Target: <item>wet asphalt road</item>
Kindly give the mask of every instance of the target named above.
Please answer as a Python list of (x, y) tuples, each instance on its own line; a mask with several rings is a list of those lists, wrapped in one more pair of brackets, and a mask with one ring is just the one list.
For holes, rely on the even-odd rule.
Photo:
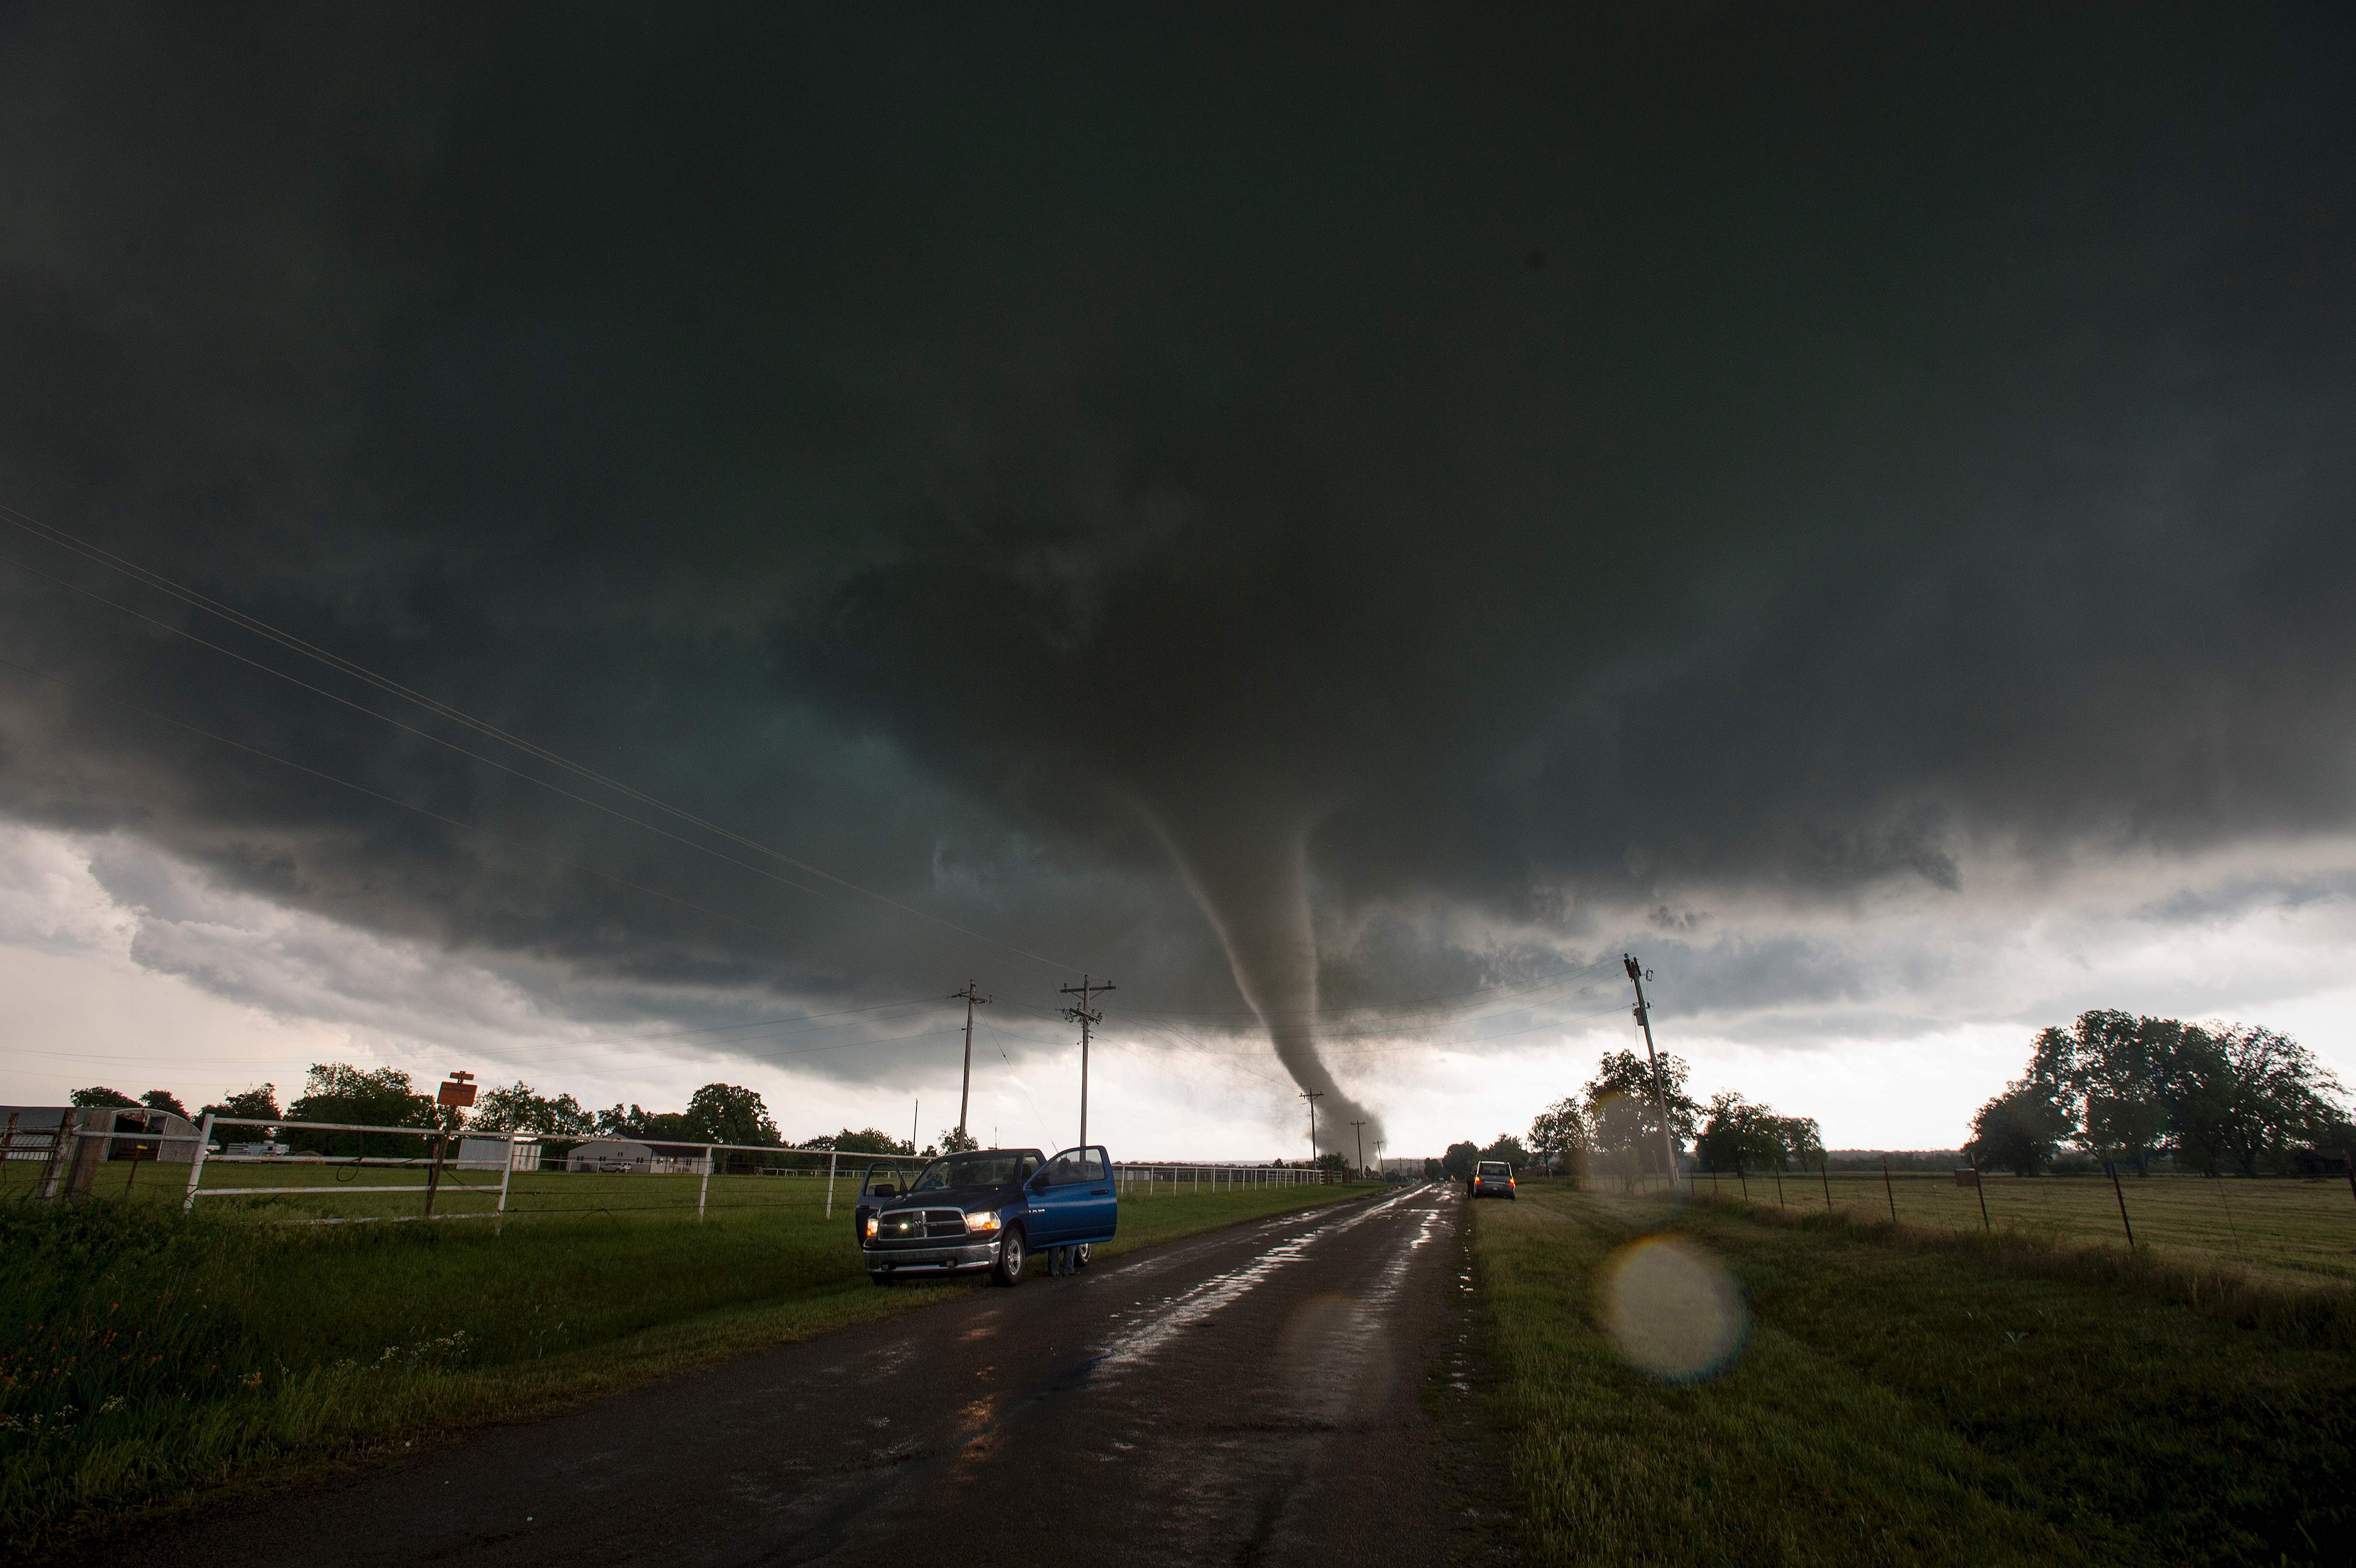
[(593, 1562), (602, 1568), (773, 1563), (1043, 1563), (1070, 1553), (1125, 1563), (1330, 1563), (1363, 1553), (1394, 1563), (1443, 1563), (1455, 1554), (1421, 1387), (1449, 1329), (1459, 1195), (1437, 1185), (1254, 1223), (1097, 1264), (1076, 1278), (1033, 1277), (608, 1400), (544, 1421), (493, 1430), (449, 1450), (329, 1487), (271, 1499), (210, 1522), (263, 1548), (239, 1554), (318, 1565)]

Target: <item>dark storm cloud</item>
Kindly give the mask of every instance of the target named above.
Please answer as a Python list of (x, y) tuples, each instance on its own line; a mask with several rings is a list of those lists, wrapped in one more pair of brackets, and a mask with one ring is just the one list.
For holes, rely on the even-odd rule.
[[(163, 10), (17, 12), (4, 72), (0, 496), (473, 710), (894, 896), (1174, 1006), (1233, 1009), (1237, 987), (1272, 1021), (1531, 972), (1532, 955), (1416, 931), (1439, 908), (1603, 942), (1668, 899), (1827, 900), (1892, 881), (1957, 890), (1976, 844), (2069, 858), (2344, 830), (2351, 784), (2351, 144), (2345, 20), (2328, 11), (2098, 12), (1997, 23), (1982, 9), (1764, 16), (1632, 7), (1533, 22), (1398, 9), (1300, 26), (1261, 17), (550, 12), (533, 19), (301, 12), (227, 27)], [(0, 569), (14, 656), (758, 924), (761, 933), (679, 911), (9, 677), (5, 789), (22, 816), (133, 829), (344, 918), (646, 976), (845, 992), (961, 980), (977, 949), (835, 888), (816, 898), (689, 856)], [(103, 580), (21, 539), (5, 553), (95, 587)]]

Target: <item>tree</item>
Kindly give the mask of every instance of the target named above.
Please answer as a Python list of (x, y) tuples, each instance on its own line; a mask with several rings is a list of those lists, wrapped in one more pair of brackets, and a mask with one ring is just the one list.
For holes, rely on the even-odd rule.
[(830, 1146), (837, 1152), (855, 1154), (914, 1156), (916, 1151), (912, 1143), (895, 1138), (884, 1132), (871, 1127), (854, 1132), (847, 1128), (831, 1137)]
[(1450, 1145), (1445, 1152), (1441, 1164), (1443, 1172), (1453, 1180), (1469, 1180), (1480, 1156), (1479, 1146), (1469, 1141)]
[(1750, 1102), (1737, 1092), (1722, 1091), (1710, 1098), (1708, 1117), (1697, 1138), (1696, 1152), (1704, 1168), (1715, 1172), (1780, 1168), (1785, 1156), (1781, 1118), (1768, 1106)]
[(1490, 1146), (1480, 1151), (1480, 1159), (1506, 1162), (1518, 1170), (1529, 1164), (1529, 1156), (1519, 1139), (1510, 1133), (1500, 1135)]
[[(221, 1102), (207, 1104), (198, 1114), (225, 1117), (251, 1118), (266, 1124), (277, 1122), (282, 1116), (275, 1096), (274, 1083), (266, 1083), (228, 1095)], [(240, 1135), (223, 1134), (228, 1142), (257, 1141), (261, 1127), (248, 1127)]]
[(2168, 1128), (2171, 1068), (2183, 1029), (2175, 1020), (2139, 1017), (2114, 1009), (2089, 1009), (2076, 1019), (2065, 1043), (2045, 1040), (2043, 1050), (2052, 1055), (2066, 1051), (2067, 1078), (2078, 1112), (2074, 1139), (2092, 1153), (2117, 1152), (2147, 1175), (2149, 1159)]
[[(1670, 1053), (1660, 1053), (1657, 1085), (1653, 1067), (1631, 1050), (1601, 1056), (1597, 1075), (1584, 1086), (1590, 1122), (1598, 1147), (1614, 1156), (1618, 1166), (1633, 1162), (1634, 1171), (1661, 1169), (1659, 1103), (1666, 1102), (1671, 1139), (1681, 1146), (1696, 1136), (1700, 1108), (1685, 1090), (1690, 1066)], [(1633, 1181), (1633, 1171), (1622, 1169), (1623, 1177)]]
[[(464, 1119), (458, 1112), (443, 1118), (433, 1098), (414, 1092), (409, 1073), (389, 1066), (368, 1072), (348, 1063), (316, 1063), (308, 1070), (304, 1094), (287, 1107), (286, 1120), (394, 1126), (454, 1125)], [(391, 1157), (418, 1155), (423, 1147), (416, 1139), (381, 1134), (360, 1135), (294, 1130), (284, 1140), (297, 1147), (340, 1153), (357, 1143), (362, 1154)]]
[(187, 1108), (177, 1097), (166, 1090), (152, 1089), (140, 1096), (140, 1104), (150, 1110), (165, 1112), (186, 1120), (192, 1120)]
[(139, 1102), (110, 1087), (100, 1085), (73, 1091), (70, 1096), (70, 1104), (78, 1107), (112, 1107), (132, 1109), (140, 1108)]
[(1547, 1107), (1532, 1121), (1527, 1141), (1534, 1155), (1548, 1167), (1578, 1179), (1583, 1178), (1587, 1154), (1591, 1145), (1591, 1136), (1585, 1113), (1577, 1098), (1567, 1097)]
[(735, 1085), (715, 1083), (703, 1085), (691, 1096), (683, 1119), (691, 1141), (780, 1147), (783, 1140), (759, 1093)]
[(2254, 1175), (2261, 1161), (2280, 1172), (2290, 1169), (2293, 1147), (2330, 1137), (2332, 1125), (2344, 1117), (2335, 1100), (2346, 1093), (2336, 1078), (2294, 1039), (2262, 1027), (2216, 1024), (2201, 1030), (2212, 1040), (2231, 1083), (2221, 1140), (2226, 1153), (2244, 1175)]
[(2022, 1177), (2037, 1176), (2053, 1160), (2060, 1142), (2072, 1134), (2072, 1122), (2067, 1109), (2056, 1097), (2057, 1084), (2040, 1081), (2032, 1072), (1985, 1104), (1973, 1119), (1973, 1136), (1965, 1150), (1981, 1166), (2008, 1167)]
[(554, 1137), (586, 1137), (596, 1132), (596, 1119), (568, 1093), (547, 1097), (520, 1079), (511, 1085), (484, 1089), (469, 1117), (469, 1125), (486, 1132), (534, 1133)]
[(1328, 1151), (1320, 1155), (1315, 1162), (1316, 1168), (1339, 1174), (1346, 1174), (1349, 1168), (1346, 1157), (1338, 1151)]
[(2065, 1136), (2093, 1153), (2116, 1156), (2147, 1171), (2153, 1153), (2166, 1153), (2182, 1165), (2212, 1173), (2229, 1164), (2251, 1175), (2262, 1165), (2286, 1170), (2296, 1146), (2334, 1138), (2342, 1086), (2295, 1040), (2262, 1027), (2215, 1022), (2190, 1027), (2169, 1019), (2135, 1016), (2117, 1009), (2088, 1009), (2066, 1029), (2048, 1027), (2034, 1036), (2029, 1072), (1985, 1106), (1975, 1120), (1974, 1147), (1991, 1162), (2033, 1172), (2051, 1161), (2053, 1143)]
[(626, 1106), (618, 1104), (595, 1115), (595, 1126), (598, 1136), (671, 1142), (691, 1142), (704, 1141), (692, 1136), (684, 1113), (649, 1113), (634, 1102)]
[(938, 1146), (943, 1155), (971, 1151), (980, 1147), (978, 1141), (970, 1134), (949, 1128), (939, 1135)]
[(1802, 1167), (1822, 1159), (1826, 1152), (1817, 1121), (1812, 1117), (1776, 1117), (1779, 1134), (1787, 1159)]

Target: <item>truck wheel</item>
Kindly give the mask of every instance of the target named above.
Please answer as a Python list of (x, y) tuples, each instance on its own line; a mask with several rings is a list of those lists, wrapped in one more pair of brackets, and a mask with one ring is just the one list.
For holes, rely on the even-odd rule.
[(1087, 1267), (1091, 1261), (1091, 1244), (1081, 1243), (1073, 1250), (1073, 1261), (1075, 1269)]
[(1026, 1266), (1027, 1255), (1022, 1232), (1019, 1227), (1010, 1226), (1003, 1232), (997, 1257), (991, 1266), (991, 1277), (993, 1285), (1003, 1287), (1012, 1287), (1022, 1283)]
[(869, 1276), (872, 1285), (880, 1287), (887, 1287), (894, 1284), (894, 1276), (887, 1272), (872, 1272)]

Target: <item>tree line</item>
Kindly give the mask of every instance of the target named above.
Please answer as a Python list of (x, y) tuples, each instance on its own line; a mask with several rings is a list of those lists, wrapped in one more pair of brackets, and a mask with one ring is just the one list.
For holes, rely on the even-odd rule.
[(1668, 1146), (1681, 1160), (1689, 1151), (1700, 1171), (1778, 1169), (1820, 1162), (1826, 1154), (1815, 1119), (1787, 1115), (1730, 1090), (1718, 1093), (1704, 1105), (1688, 1092), (1689, 1064), (1672, 1053), (1660, 1053), (1657, 1068), (1630, 1049), (1601, 1055), (1597, 1071), (1578, 1093), (1559, 1100), (1537, 1114), (1525, 1138), (1503, 1134), (1485, 1147), (1468, 1141), (1453, 1145), (1426, 1172), (1465, 1180), (1480, 1160), (1504, 1160), (1518, 1168), (1534, 1167), (1583, 1179), (1593, 1172), (1616, 1176), (1626, 1185), (1665, 1170), (1664, 1115)]
[[(307, 1072), (304, 1092), (281, 1110), (274, 1083), (252, 1086), (191, 1111), (169, 1091), (154, 1089), (136, 1099), (102, 1084), (72, 1092), (73, 1105), (164, 1111), (198, 1123), (207, 1115), (253, 1119), (263, 1124), (306, 1122), (434, 1128), (446, 1132), (530, 1133), (559, 1144), (604, 1137), (680, 1144), (727, 1144), (782, 1147), (787, 1143), (759, 1091), (718, 1082), (698, 1088), (680, 1112), (650, 1112), (633, 1103), (590, 1111), (570, 1093), (545, 1094), (525, 1082), (483, 1088), (470, 1112), (440, 1106), (399, 1067), (362, 1068), (348, 1063), (316, 1063)], [(407, 1154), (398, 1135), (335, 1134), (289, 1126), (278, 1136), (292, 1150), (324, 1153)], [(916, 1157), (915, 1144), (870, 1126), (810, 1136), (796, 1147), (855, 1154)], [(975, 1146), (951, 1129), (922, 1156)], [(227, 1141), (260, 1141), (267, 1128), (257, 1125), (241, 1140), (236, 1129), (221, 1129)]]
[(2047, 1027), (2035, 1035), (2026, 1072), (1976, 1112), (1967, 1149), (1982, 1163), (2034, 1176), (2053, 1166), (2065, 1145), (2147, 1174), (2157, 1157), (2198, 1173), (2294, 1174), (2345, 1157), (2356, 1143), (2339, 1081), (2294, 1039), (2264, 1027), (2214, 1021), (2196, 1024), (2110, 1009), (2086, 1010), (2069, 1028)]

